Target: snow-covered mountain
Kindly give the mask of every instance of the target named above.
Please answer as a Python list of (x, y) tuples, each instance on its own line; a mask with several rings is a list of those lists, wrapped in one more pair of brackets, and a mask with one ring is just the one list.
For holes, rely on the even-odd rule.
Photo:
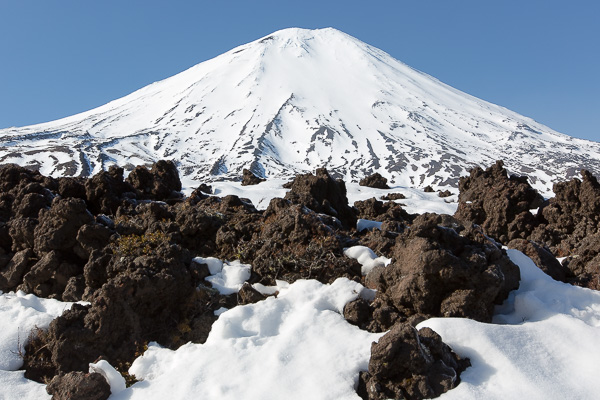
[(553, 181), (569, 179), (583, 167), (600, 174), (600, 144), (566, 136), (519, 114), (468, 95), (406, 65), (386, 53), (337, 30), (329, 28), (316, 30), (286, 29), (234, 49), (222, 55), (93, 110), (52, 122), (26, 127), (0, 130), (0, 162), (31, 166), (51, 175), (88, 176), (111, 164), (119, 164), (128, 168), (162, 159), (174, 159), (178, 164), (182, 175), (189, 181), (239, 180), (243, 168), (248, 167), (259, 176), (284, 178), (323, 166), (351, 182), (376, 171), (386, 176), (392, 184), (405, 186), (452, 185), (474, 165), (488, 165), (501, 158), (511, 172), (531, 175), (535, 187), (548, 194)]

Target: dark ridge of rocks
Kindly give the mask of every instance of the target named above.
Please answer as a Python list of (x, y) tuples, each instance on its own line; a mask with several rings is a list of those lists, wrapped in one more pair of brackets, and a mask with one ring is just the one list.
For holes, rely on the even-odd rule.
[(438, 191), (438, 197), (443, 198), (452, 196), (452, 194), (449, 190), (441, 191), (442, 190)]
[(346, 229), (353, 229), (356, 225), (356, 216), (354, 211), (348, 204), (345, 183), (340, 179), (334, 180), (329, 174), (325, 168), (319, 168), (314, 175), (310, 173), (296, 176), (291, 186), (291, 190), (285, 195), (285, 199), (290, 201), (294, 204), (300, 204), (309, 208), (318, 213), (323, 213), (338, 218)]
[(71, 372), (66, 374), (56, 375), (48, 385), (46, 389), (47, 393), (51, 395), (53, 400), (104, 400), (108, 399), (111, 393), (110, 386), (104, 377), (98, 373)]
[[(486, 234), (501, 242), (525, 251), (547, 273), (556, 279), (563, 280), (573, 284), (594, 289), (599, 287), (597, 254), (600, 249), (600, 245), (596, 244), (600, 235), (600, 182), (587, 170), (581, 170), (582, 180), (575, 178), (569, 181), (554, 184), (555, 197), (545, 201), (527, 182), (525, 177), (508, 177), (501, 160), (484, 171), (480, 168), (473, 169), (468, 177), (461, 178), (459, 186), (460, 191), (459, 204), (455, 217), (466, 224), (473, 223), (480, 225)], [(568, 257), (561, 267), (544, 253), (547, 249), (555, 257)], [(539, 208), (535, 216), (529, 210)]]
[(360, 374), (357, 392), (362, 399), (375, 400), (392, 398), (397, 399), (420, 399), (437, 397), (460, 384), (460, 373), (470, 366), (469, 360), (458, 357), (447, 345), (443, 343), (439, 335), (429, 328), (423, 328), (418, 331), (408, 323), (398, 323), (376, 343), (372, 343), (368, 371)]
[(423, 191), (427, 193), (432, 193), (436, 191), (429, 185), (425, 187)]
[(391, 193), (381, 196), (382, 201), (383, 200), (390, 201), (397, 200), (406, 199), (406, 197), (404, 194), (400, 193)]
[(530, 210), (540, 207), (544, 200), (529, 184), (526, 177), (508, 176), (507, 172), (503, 165), (502, 160), (498, 162), (484, 171), (479, 167), (472, 169), (468, 177), (461, 177), (459, 184), (459, 206), (454, 216), (465, 224), (472, 223), (482, 226), (486, 234), (503, 243), (507, 243), (513, 239), (528, 238), (536, 225), (535, 217), (531, 214)]
[(389, 189), (389, 187), (387, 183), (387, 178), (386, 178), (382, 176), (378, 173), (375, 173), (371, 175), (364, 178), (360, 180), (359, 185), (374, 188), (385, 189)]
[[(523, 178), (507, 177), (501, 164), (471, 173), (463, 182), (459, 219), (442, 214), (409, 215), (399, 204), (369, 199), (349, 207), (344, 182), (332, 179), (325, 169), (294, 178), (285, 199), (273, 199), (266, 211), (257, 211), (249, 201), (236, 196), (210, 197), (199, 188), (185, 200), (177, 191), (180, 184), (174, 163), (162, 162), (149, 169), (141, 166), (124, 181), (123, 170), (115, 166), (88, 179), (62, 178), (56, 180), (16, 166), (0, 167), (0, 278), (0, 291), (22, 290), (42, 296), (72, 301), (89, 300), (90, 306), (76, 306), (52, 322), (48, 331), (36, 334), (26, 347), (26, 376), (41, 381), (76, 371), (87, 371), (88, 363), (103, 357), (122, 372), (149, 340), (173, 349), (189, 341), (201, 343), (207, 339), (218, 308), (258, 302), (265, 297), (246, 284), (237, 295), (221, 296), (205, 280), (208, 268), (191, 260), (196, 256), (238, 259), (253, 266), (250, 283), (274, 284), (275, 280), (317, 279), (327, 284), (342, 276), (378, 289), (374, 302), (359, 299), (348, 304), (343, 312), (348, 321), (369, 331), (409, 332), (408, 327), (432, 316), (455, 316), (490, 321), (492, 308), (518, 286), (518, 270), (495, 241), (487, 237), (522, 239), (511, 242), (513, 247), (521, 248), (558, 279), (564, 273), (568, 282), (598, 289), (600, 239), (598, 231), (597, 180), (583, 173), (583, 182), (572, 181), (556, 187), (558, 199), (546, 202), (536, 217), (527, 211), (540, 200)], [(422, 330), (417, 338), (433, 355), (415, 363), (407, 379), (408, 370), (392, 367), (382, 346), (360, 381), (367, 396), (403, 396), (410, 399), (439, 394), (456, 384), (463, 364), (454, 365), (434, 333)], [(361, 244), (394, 260), (387, 268), (375, 268), (365, 277), (360, 276), (360, 265), (342, 254), (345, 247)], [(383, 222), (380, 229), (355, 232), (357, 217)], [(559, 268), (546, 251), (568, 250), (570, 255)], [(394, 348), (414, 339), (415, 334), (398, 334), (389, 343)]]
[(354, 207), (357, 211), (357, 216), (362, 219), (366, 219), (381, 222), (390, 221), (403, 223), (412, 221), (415, 216), (410, 214), (403, 209), (401, 205), (392, 201), (382, 202), (373, 197), (363, 201), (357, 201), (354, 203)]
[(241, 184), (242, 186), (255, 185), (265, 181), (266, 179), (256, 176), (253, 172), (248, 169), (243, 169), (242, 183)]

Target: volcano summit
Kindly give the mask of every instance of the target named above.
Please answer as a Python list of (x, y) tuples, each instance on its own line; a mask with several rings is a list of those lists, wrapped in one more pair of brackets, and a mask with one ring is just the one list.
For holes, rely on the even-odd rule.
[(406, 65), (383, 52), (335, 29), (308, 30), (292, 28), (283, 30), (237, 48), (98, 108), (60, 120), (26, 127), (0, 130), (0, 163), (15, 163), (54, 176), (90, 176), (113, 164), (129, 167), (167, 158), (175, 160), (185, 182), (240, 180), (243, 168), (249, 168), (258, 176), (286, 178), (325, 166), (336, 175), (352, 182), (378, 171), (394, 185), (415, 186), (456, 186), (459, 177), (476, 165), (486, 166), (501, 158), (511, 172), (530, 176), (534, 188), (549, 194), (553, 182), (570, 179), (583, 167), (596, 174), (600, 173), (600, 144), (567, 136), (511, 111), (468, 95)]

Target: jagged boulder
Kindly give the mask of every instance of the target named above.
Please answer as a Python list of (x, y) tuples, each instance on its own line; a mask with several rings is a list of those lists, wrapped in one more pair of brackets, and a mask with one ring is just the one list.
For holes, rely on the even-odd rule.
[(108, 399), (111, 393), (110, 386), (104, 377), (98, 373), (72, 372), (55, 376), (46, 388), (47, 393), (51, 395), (53, 400), (104, 400)]
[[(436, 316), (447, 317), (465, 317), (484, 322), (491, 321), (494, 305), (501, 304), (511, 291), (519, 287), (520, 274), (518, 267), (513, 264), (499, 245), (491, 241), (474, 227), (465, 230), (453, 217), (431, 214), (424, 214), (417, 217), (409, 228), (398, 235), (391, 254), (393, 261), (386, 267), (376, 267), (366, 276), (366, 285), (377, 290), (378, 304), (385, 307), (392, 307), (402, 320), (418, 321), (423, 318)], [(389, 325), (384, 325), (374, 317), (373, 324), (369, 329), (374, 331), (389, 329)]]
[(104, 213), (102, 214), (114, 215), (119, 207), (127, 198), (135, 197), (133, 186), (129, 182), (124, 182), (123, 177), (124, 172), (123, 168), (112, 165), (107, 171), (101, 171), (85, 182), (86, 200), (91, 211), (95, 214)]
[(335, 180), (331, 177), (325, 168), (319, 168), (314, 175), (310, 173), (296, 176), (291, 186), (291, 190), (286, 193), (285, 198), (295, 204), (300, 204), (307, 207), (316, 212), (330, 215), (339, 219), (345, 228), (350, 229), (356, 227), (356, 216), (354, 211), (348, 204), (345, 184), (341, 179)]
[(503, 243), (507, 243), (511, 240), (519, 238), (527, 238), (531, 233), (537, 224), (530, 210), (540, 207), (544, 200), (529, 184), (526, 177), (508, 176), (502, 161), (498, 161), (484, 171), (479, 167), (473, 168), (468, 177), (461, 177), (459, 184), (459, 206), (454, 216), (465, 224), (473, 223), (482, 226), (486, 234)]
[(405, 199), (406, 199), (406, 196), (404, 194), (400, 193), (390, 193), (388, 194), (384, 195), (380, 198), (383, 200), (390, 201)]
[(83, 200), (75, 198), (68, 198), (66, 199), (56, 199), (49, 210), (44, 209), (40, 211), (39, 222), (34, 231), (34, 249), (37, 254), (43, 254), (50, 251), (55, 250), (71, 252), (77, 244), (77, 233), (81, 227), (94, 221), (92, 214), (87, 209), (86, 203)]
[(460, 384), (460, 373), (470, 366), (469, 360), (458, 357), (447, 345), (443, 343), (439, 335), (429, 328), (424, 328), (418, 331), (408, 323), (398, 323), (376, 343), (372, 344), (368, 371), (360, 374), (358, 393), (363, 399), (376, 400), (392, 398), (397, 399), (420, 399), (436, 397)]
[(241, 185), (244, 186), (252, 185), (256, 185), (260, 183), (265, 181), (266, 179), (256, 176), (253, 172), (248, 169), (243, 169), (242, 181)]
[(182, 197), (178, 194), (181, 190), (181, 183), (175, 163), (169, 160), (160, 160), (153, 164), (149, 171), (145, 166), (137, 166), (129, 175), (126, 180), (135, 190), (138, 198), (145, 199), (143, 198), (163, 201), (168, 199)]
[(359, 181), (359, 185), (373, 188), (386, 189), (390, 189), (387, 183), (387, 179), (378, 173), (375, 173), (371, 175), (364, 178)]
[(316, 279), (324, 283), (330, 283), (339, 277), (346, 277), (350, 279), (359, 279), (361, 267), (355, 260), (350, 260), (342, 254), (345, 243), (332, 226), (335, 222), (316, 213), (299, 204), (293, 204), (287, 200), (274, 198), (264, 213), (262, 223), (249, 242), (240, 247), (242, 258), (253, 265), (251, 281), (269, 285), (275, 284), (275, 279), (282, 279), (291, 282), (301, 279)]

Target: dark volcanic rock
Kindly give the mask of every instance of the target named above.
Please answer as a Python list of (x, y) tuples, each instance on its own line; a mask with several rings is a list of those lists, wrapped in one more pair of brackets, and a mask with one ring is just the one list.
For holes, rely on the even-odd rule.
[(275, 279), (283, 279), (290, 283), (300, 279), (316, 279), (324, 283), (330, 283), (339, 277), (346, 277), (350, 279), (359, 279), (361, 267), (356, 261), (343, 256), (343, 251), (345, 243), (332, 227), (329, 220), (299, 204), (293, 204), (284, 199), (274, 198), (263, 215), (263, 222), (250, 241), (240, 248), (244, 259), (251, 263), (253, 268), (251, 282), (258, 282), (268, 285), (275, 285)]
[(261, 178), (260, 178), (253, 173), (248, 169), (243, 169), (242, 186), (255, 185), (260, 183), (266, 180), (267, 179)]
[(449, 190), (441, 191), (441, 189), (438, 193), (438, 197), (443, 198), (447, 197), (452, 196), (452, 194)]
[(371, 175), (360, 180), (359, 185), (374, 188), (385, 189), (389, 189), (389, 186), (387, 184), (387, 178), (386, 178), (382, 176), (378, 173), (375, 173)]
[[(423, 214), (416, 218), (410, 228), (397, 236), (395, 245), (392, 251), (393, 262), (386, 267), (376, 267), (366, 277), (366, 285), (378, 290), (377, 295), (382, 305), (388, 307), (393, 306), (398, 314), (404, 319), (422, 316), (465, 317), (485, 322), (491, 321), (494, 305), (502, 302), (511, 290), (518, 288), (520, 276), (518, 267), (512, 263), (505, 253), (496, 243), (492, 242), (474, 228), (464, 229), (455, 219), (432, 214)], [(390, 328), (374, 320), (371, 330), (384, 330)]]
[(560, 264), (548, 249), (535, 242), (523, 239), (515, 239), (508, 243), (507, 247), (519, 250), (533, 260), (538, 267), (554, 279), (558, 281), (566, 282), (570, 273), (569, 269)]
[(543, 204), (543, 199), (529, 184), (526, 177), (508, 176), (500, 160), (484, 171), (478, 167), (471, 170), (469, 177), (461, 177), (459, 184), (459, 205), (454, 217), (466, 224), (473, 223), (482, 226), (486, 234), (503, 243), (507, 243), (511, 240), (519, 238), (527, 238), (531, 233), (536, 225), (535, 217), (528, 211), (539, 207)]
[(470, 365), (470, 361), (460, 359), (441, 339), (435, 332), (428, 328), (424, 328), (418, 331), (409, 324), (398, 323), (376, 343), (372, 343), (368, 372), (361, 373), (359, 382), (358, 393), (363, 399), (419, 399), (436, 397), (453, 388), (460, 382), (459, 374)]
[(390, 201), (384, 203), (374, 198), (355, 202), (354, 207), (358, 212), (357, 214), (359, 218), (382, 222), (386, 221), (399, 222), (403, 223), (412, 221), (414, 219), (414, 215), (409, 214), (404, 210), (400, 204)]
[(325, 168), (321, 168), (316, 171), (315, 175), (309, 174), (300, 175), (295, 178), (291, 186), (291, 190), (286, 194), (285, 198), (295, 204), (300, 204), (307, 207), (316, 212), (330, 215), (339, 219), (345, 228), (350, 229), (356, 227), (356, 215), (348, 203), (345, 184), (341, 179), (333, 180)]
[(39, 225), (36, 226), (35, 233), (34, 246), (36, 253), (41, 254), (54, 250), (67, 251), (73, 251), (74, 246), (77, 245), (77, 233), (81, 227), (94, 221), (92, 214), (86, 209), (86, 204), (83, 200), (75, 198), (70, 198), (66, 199), (56, 199), (49, 210), (41, 210), (39, 218)]
[(111, 393), (110, 386), (104, 377), (98, 373), (70, 372), (70, 373), (55, 376), (46, 388), (48, 394), (52, 395), (52, 400), (107, 400)]
[(181, 191), (181, 183), (177, 169), (174, 162), (169, 160), (161, 160), (152, 165), (150, 170), (143, 166), (136, 167), (129, 175), (126, 180), (136, 191), (138, 198), (143, 198), (163, 201), (172, 198), (176, 198), (181, 197), (177, 194)]
[(433, 193), (434, 191), (434, 189), (429, 185), (424, 188), (424, 192), (429, 193)]
[(21, 282), (26, 273), (28, 272), (34, 262), (34, 252), (30, 249), (26, 249), (15, 253), (11, 260), (7, 265), (0, 269), (0, 290), (5, 292), (14, 291)]
[(123, 182), (123, 168), (111, 166), (108, 171), (101, 171), (90, 179), (86, 181), (85, 186), (87, 202), (90, 209), (95, 214), (100, 213), (114, 215), (119, 206), (123, 204), (125, 192), (133, 194), (134, 188), (127, 182)]
[(390, 193), (381, 197), (382, 200), (390, 201), (397, 200), (405, 199), (406, 197), (404, 194), (400, 193)]

